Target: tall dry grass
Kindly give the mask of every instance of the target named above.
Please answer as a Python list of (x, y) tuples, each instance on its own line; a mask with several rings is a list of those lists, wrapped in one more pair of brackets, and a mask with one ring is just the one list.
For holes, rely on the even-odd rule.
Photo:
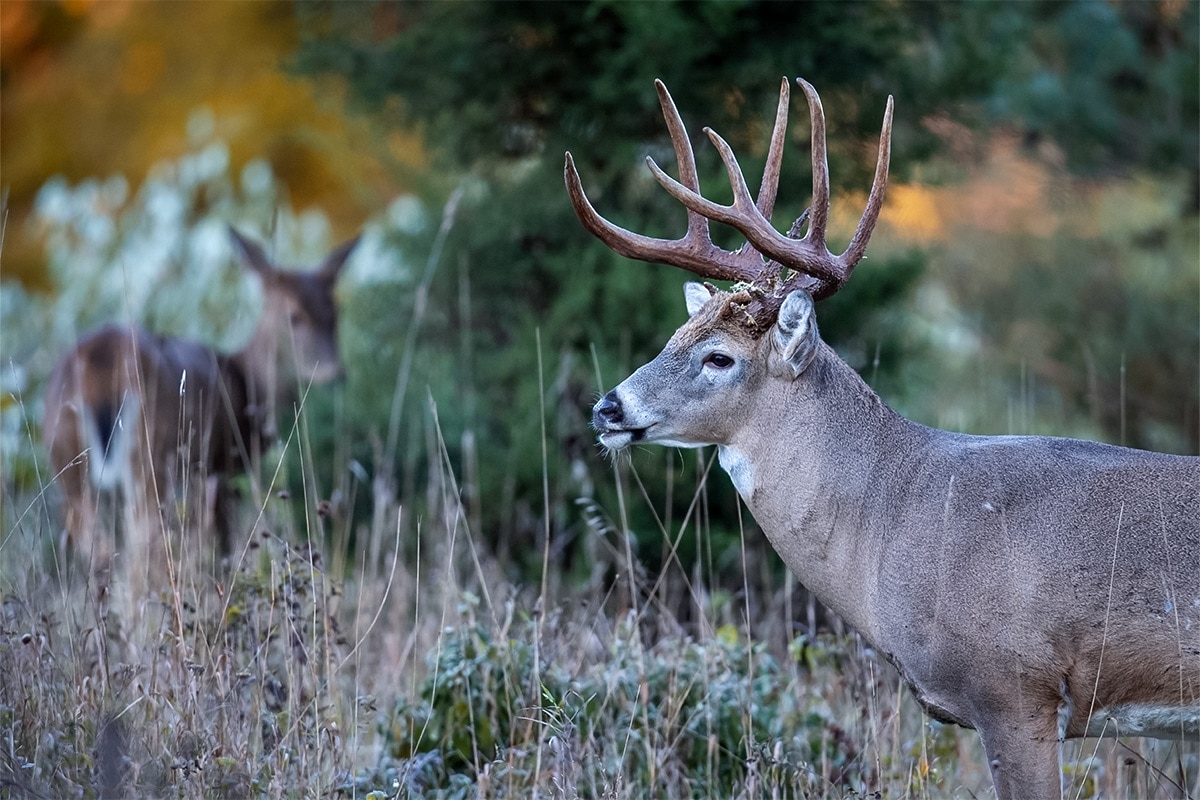
[[(764, 586), (748, 554), (741, 595), (715, 590), (690, 566), (671, 559), (659, 575), (646, 572), (623, 545), (623, 509), (590, 508), (594, 536), (610, 538), (616, 579), (599, 576), (577, 586), (550, 578), (524, 586), (504, 579), (460, 500), (460, 482), (442, 448), (424, 498), (398, 498), (395, 486), (375, 481), (371, 522), (353, 531), (337, 504), (315, 488), (287, 497), (268, 482), (246, 506), (242, 536), (228, 564), (218, 564), (197, 529), (169, 527), (169, 569), (151, 573), (146, 591), (131, 593), (119, 570), (104, 588), (53, 544), (57, 510), (52, 487), (32, 498), (6, 492), (0, 566), (0, 730), (0, 797), (704, 797), (987, 797), (992, 791), (976, 735), (927, 720), (883, 661), (851, 633), (808, 630), (788, 580)], [(1189, 797), (1200, 793), (1200, 746), (1191, 744), (1086, 741), (1063, 746), (1072, 797)], [(691, 516), (661, 533), (669, 540), (703, 531)], [(615, 464), (614, 481), (637, 486), (635, 466)], [(634, 491), (622, 494), (622, 503), (654, 502)]]

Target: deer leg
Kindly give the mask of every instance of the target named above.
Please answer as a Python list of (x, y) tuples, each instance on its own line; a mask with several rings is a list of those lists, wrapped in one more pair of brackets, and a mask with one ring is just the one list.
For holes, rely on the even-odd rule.
[(236, 513), (240, 496), (225, 474), (213, 474), (206, 478), (204, 484), (205, 506), (207, 513), (204, 528), (205, 532), (211, 531), (216, 536), (216, 557), (220, 560), (230, 555), (232, 546), (233, 534), (236, 524)]
[(235, 486), (231, 484), (226, 475), (215, 476), (213, 527), (217, 537), (218, 557), (222, 559), (231, 555), (235, 529), (237, 525), (237, 514), (240, 502), (240, 494)]
[(130, 454), (131, 461), (125, 500), (125, 527), (123, 545), (126, 569), (132, 578), (135, 574), (145, 587), (151, 586), (151, 577), (167, 575), (167, 534), (174, 491), (174, 482), (171, 467), (172, 453), (151, 452), (145, 432), (139, 430), (139, 442)]
[[(63, 492), (64, 500), (64, 526), (59, 543), (59, 549), (66, 561), (77, 560), (91, 571), (101, 572), (107, 570), (112, 553), (110, 537), (99, 531), (99, 491), (93, 484), (90, 473), (92, 453), (85, 452), (78, 440), (61, 434), (51, 441), (50, 451), (51, 463), (60, 469), (56, 479)], [(74, 430), (63, 425), (60, 429)]]
[(64, 534), (66, 546), (63, 551), (81, 559), (93, 570), (107, 570), (112, 553), (109, 536), (99, 531), (98, 490), (91, 486), (85, 466), (81, 465), (65, 471), (60, 480), (64, 490), (66, 508)]
[(1063, 794), (1059, 744), (1053, 723), (1046, 726), (1031, 725), (1027, 715), (996, 715), (985, 723), (977, 726), (982, 738), (998, 800), (1060, 800)]

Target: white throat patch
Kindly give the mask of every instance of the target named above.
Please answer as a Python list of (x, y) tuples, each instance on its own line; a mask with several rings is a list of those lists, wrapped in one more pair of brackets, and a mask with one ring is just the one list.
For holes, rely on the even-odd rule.
[(718, 460), (720, 465), (729, 475), (737, 491), (744, 501), (749, 503), (753, 488), (753, 469), (749, 459), (744, 453), (726, 445), (718, 445)]

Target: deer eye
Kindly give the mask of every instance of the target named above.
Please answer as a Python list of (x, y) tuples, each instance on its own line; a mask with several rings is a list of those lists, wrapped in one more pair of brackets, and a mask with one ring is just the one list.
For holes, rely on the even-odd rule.
[(710, 353), (704, 360), (702, 364), (719, 369), (725, 369), (731, 367), (734, 363), (734, 359), (726, 354), (718, 352)]

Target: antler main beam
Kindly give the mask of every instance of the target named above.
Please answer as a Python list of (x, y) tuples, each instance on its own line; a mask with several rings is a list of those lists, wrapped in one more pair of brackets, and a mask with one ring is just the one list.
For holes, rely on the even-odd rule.
[[(881, 210), (888, 179), (894, 99), (888, 97), (874, 179), (863, 215), (847, 249), (838, 256), (829, 251), (825, 242), (830, 200), (824, 112), (817, 91), (800, 78), (796, 80), (808, 99), (812, 131), (813, 192), (807, 233), (800, 239), (779, 232), (770, 222), (777, 193), (789, 101), (789, 84), (784, 78), (762, 184), (757, 200), (752, 197), (737, 159), (726, 141), (708, 127), (703, 130), (719, 151), (733, 190), (733, 203), (723, 206), (700, 195), (694, 152), (675, 104), (661, 81), (655, 82), (679, 166), (680, 180), (670, 177), (648, 156), (647, 165), (661, 185), (688, 209), (688, 232), (676, 240), (648, 237), (617, 226), (600, 216), (586, 197), (572, 158), (567, 152), (564, 176), (574, 208), (585, 227), (622, 256), (681, 267), (703, 278), (751, 283), (759, 297), (755, 313), (774, 314), (783, 297), (794, 288), (806, 288), (818, 299), (829, 296), (842, 287), (863, 255)], [(735, 252), (714, 245), (708, 227), (709, 220), (732, 226), (746, 237), (748, 243)], [(785, 269), (798, 273), (779, 283), (780, 272)]]

